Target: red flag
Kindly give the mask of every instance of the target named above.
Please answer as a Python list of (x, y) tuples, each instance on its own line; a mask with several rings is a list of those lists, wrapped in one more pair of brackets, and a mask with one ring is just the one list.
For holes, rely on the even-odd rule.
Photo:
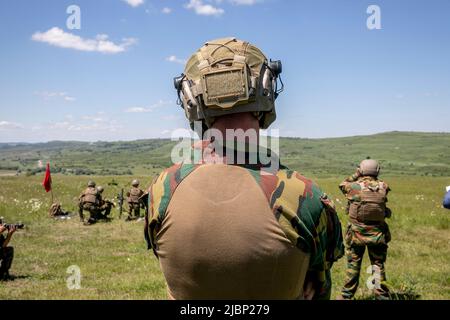
[(51, 191), (51, 186), (52, 182), (50, 168), (49, 163), (47, 163), (46, 171), (44, 179), (42, 183), (42, 184), (46, 191), (47, 192)]

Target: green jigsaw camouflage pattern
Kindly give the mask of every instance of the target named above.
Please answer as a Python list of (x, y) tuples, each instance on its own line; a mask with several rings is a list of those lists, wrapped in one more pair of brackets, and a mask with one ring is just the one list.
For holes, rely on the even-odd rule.
[[(372, 266), (376, 266), (378, 270), (380, 286), (375, 288), (375, 294), (379, 296), (384, 296), (388, 295), (388, 289), (381, 284), (386, 281), (385, 269), (384, 265), (387, 257), (388, 244), (391, 240), (391, 235), (387, 222), (383, 222), (372, 224), (365, 224), (360, 222), (349, 220), (345, 234), (345, 251), (347, 263), (345, 282), (342, 291), (342, 296), (347, 299), (351, 299), (355, 294), (359, 284), (359, 280), (362, 261), (366, 247), (368, 251), (370, 261)], [(355, 173), (342, 182), (339, 187), (347, 199), (349, 204), (354, 201), (361, 202), (361, 190), (365, 187), (378, 185), (386, 190), (386, 194), (391, 190), (386, 183), (373, 177), (367, 176), (362, 177)], [(390, 211), (388, 208), (389, 214), (385, 217), (390, 217)]]
[[(257, 168), (243, 166), (256, 181), (263, 191), (272, 210), (287, 238), (300, 249), (311, 254), (309, 274), (319, 283), (316, 298), (329, 298), (331, 289), (331, 281), (330, 270), (333, 263), (344, 255), (344, 250), (341, 226), (333, 202), (319, 188), (315, 183), (292, 170), (282, 169), (275, 172), (270, 172)], [(155, 238), (164, 219), (169, 202), (177, 187), (186, 177), (202, 164), (177, 164), (162, 172), (149, 189), (148, 207), (149, 211), (146, 218), (150, 240), (155, 254)]]
[[(346, 251), (347, 265), (346, 272), (345, 283), (342, 289), (342, 296), (347, 299), (352, 298), (356, 293), (359, 283), (360, 273), (362, 261), (365, 251), (366, 246), (348, 246), (347, 244)], [(387, 255), (387, 245), (377, 245), (373, 246), (367, 246), (370, 261), (372, 266), (377, 266), (378, 268), (379, 275), (378, 279), (379, 287), (375, 284), (376, 292), (377, 295), (387, 295), (388, 292), (383, 284), (386, 280), (385, 269), (384, 265)]]
[[(387, 223), (383, 222), (368, 225), (360, 222), (351, 221), (347, 228), (346, 239), (346, 244), (364, 245), (377, 244), (387, 244), (391, 239), (389, 228)], [(338, 186), (345, 196), (349, 204), (354, 201), (356, 202), (361, 201), (360, 194), (364, 186), (381, 185), (386, 191), (386, 195), (391, 189), (385, 182), (369, 176), (361, 177), (355, 174), (349, 177)], [(348, 213), (348, 205), (347, 207), (347, 215)]]

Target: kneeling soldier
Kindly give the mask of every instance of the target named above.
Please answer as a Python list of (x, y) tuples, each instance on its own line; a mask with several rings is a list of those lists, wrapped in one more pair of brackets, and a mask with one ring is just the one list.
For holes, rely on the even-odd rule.
[(99, 208), (99, 200), (100, 200), (98, 191), (95, 187), (96, 185), (94, 181), (89, 181), (87, 189), (80, 195), (79, 200), (79, 211), (80, 221), (84, 223), (84, 217), (83, 210), (89, 211), (90, 217), (87, 222), (87, 224), (91, 224), (96, 222), (98, 218)]

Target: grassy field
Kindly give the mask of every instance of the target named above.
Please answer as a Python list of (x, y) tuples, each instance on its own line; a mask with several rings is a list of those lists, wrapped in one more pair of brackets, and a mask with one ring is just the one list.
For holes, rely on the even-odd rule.
[[(48, 217), (47, 211), (50, 204), (50, 195), (45, 193), (40, 185), (42, 176), (1, 176), (0, 213), (8, 222), (23, 221), (28, 228), (15, 234), (11, 244), (16, 248), (16, 255), (11, 272), (17, 277), (15, 281), (0, 283), (0, 299), (166, 299), (165, 282), (157, 261), (151, 252), (146, 250), (142, 232), (143, 222), (126, 222), (119, 220), (117, 210), (112, 211), (115, 218), (112, 222), (102, 223), (87, 227), (80, 225), (76, 215), (70, 220), (53, 220)], [(411, 298), (417, 295), (419, 299), (450, 299), (450, 211), (440, 208), (445, 186), (450, 184), (450, 177), (406, 177), (386, 177), (393, 190), (389, 201), (394, 215), (389, 221), (393, 239), (390, 245), (386, 267), (389, 285), (399, 298)], [(64, 209), (75, 212), (77, 196), (91, 177), (81, 176), (53, 175), (53, 184), (55, 195), (62, 203)], [(99, 176), (94, 178), (98, 184), (105, 186), (105, 196), (113, 199), (121, 187), (128, 188), (132, 176)], [(344, 212), (344, 199), (337, 189), (340, 178), (316, 178), (322, 189), (334, 198), (344, 227), (346, 223)], [(68, 266), (77, 265), (81, 271), (81, 290), (69, 290), (66, 285)], [(333, 298), (337, 295), (343, 280), (346, 262), (344, 257), (335, 264), (333, 271)], [(368, 275), (363, 273), (357, 298), (366, 299), (371, 297), (364, 285)], [(153, 180), (151, 176), (141, 176), (142, 185), (147, 185)], [(362, 271), (369, 265), (366, 253)]]

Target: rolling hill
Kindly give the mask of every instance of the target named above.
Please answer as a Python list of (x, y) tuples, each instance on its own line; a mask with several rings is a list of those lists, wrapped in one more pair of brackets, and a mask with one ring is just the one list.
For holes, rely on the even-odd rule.
[[(450, 133), (387, 132), (373, 135), (322, 139), (280, 138), (280, 153), (283, 164), (307, 175), (322, 177), (347, 175), (351, 173), (360, 160), (369, 156), (380, 160), (385, 175), (450, 176)], [(170, 154), (172, 148), (177, 142), (166, 139), (150, 139), (137, 141), (97, 142), (56, 141), (32, 144), (26, 143), (0, 143), (0, 172), (14, 173), (31, 175), (38, 174), (44, 170), (38, 163), (51, 162), (53, 172), (74, 175), (152, 175), (171, 165)]]

